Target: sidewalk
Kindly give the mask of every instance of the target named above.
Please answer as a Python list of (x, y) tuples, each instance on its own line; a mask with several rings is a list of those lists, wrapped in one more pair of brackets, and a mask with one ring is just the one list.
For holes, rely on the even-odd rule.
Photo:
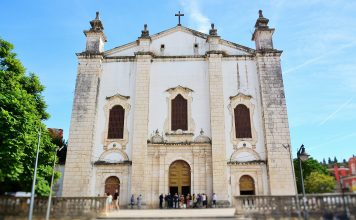
[(142, 218), (149, 219), (155, 219), (186, 218), (190, 219), (193, 218), (202, 218), (206, 219), (213, 218), (211, 219), (218, 218), (235, 218), (235, 208), (214, 208), (209, 209), (143, 209), (141, 210), (125, 209), (117, 211), (108, 212), (107, 215), (102, 214), (97, 217), (99, 219), (144, 219)]

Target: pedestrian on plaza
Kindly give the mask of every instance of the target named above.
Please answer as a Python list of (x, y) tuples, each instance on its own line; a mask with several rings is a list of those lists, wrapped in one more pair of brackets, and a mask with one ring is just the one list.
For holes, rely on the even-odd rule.
[(186, 197), (186, 207), (189, 208), (190, 208), (190, 207), (191, 203), (190, 205), (191, 199), (191, 197), (189, 193), (188, 193)]
[(119, 196), (118, 189), (116, 189), (113, 197), (113, 202), (116, 210), (119, 210)]
[(133, 209), (134, 204), (135, 200), (134, 195), (133, 193), (130, 200), (131, 209)]
[(197, 197), (194, 193), (192, 197), (193, 204), (193, 208), (196, 208), (197, 204)]
[(209, 195), (205, 194), (206, 198), (204, 199), (206, 200), (205, 205), (207, 209), (208, 203), (208, 196)]
[(170, 201), (169, 194), (170, 193), (166, 194), (164, 200), (165, 198), (165, 206), (168, 210), (170, 204), (168, 203), (170, 203), (169, 199)]
[(142, 201), (142, 195), (140, 194), (137, 198), (137, 203), (138, 209), (141, 209)]
[(203, 207), (207, 205), (206, 204), (207, 200), (206, 201), (207, 198), (205, 193), (203, 193), (202, 196), (202, 203)]
[(178, 202), (179, 198), (177, 193), (175, 193), (174, 198), (174, 208), (178, 208)]
[(111, 212), (112, 203), (112, 199), (113, 199), (112, 195), (108, 192), (106, 194), (106, 207), (105, 205), (106, 212), (107, 214), (110, 210)]
[(162, 193), (159, 197), (159, 208), (162, 209), (163, 207), (163, 203), (164, 197)]
[(212, 199), (212, 205), (215, 209), (216, 207), (217, 195), (214, 193), (213, 192)]
[(202, 199), (201, 194), (198, 194), (197, 197), (197, 207), (200, 208), (201, 206)]
[(182, 193), (179, 198), (179, 202), (180, 208), (185, 208), (185, 205), (184, 200), (185, 202), (184, 196)]

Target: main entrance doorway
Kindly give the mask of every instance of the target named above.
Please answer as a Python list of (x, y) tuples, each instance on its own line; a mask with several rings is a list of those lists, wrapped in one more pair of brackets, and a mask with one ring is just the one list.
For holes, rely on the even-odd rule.
[(190, 167), (188, 163), (182, 160), (178, 160), (173, 162), (170, 166), (169, 171), (169, 191), (172, 196), (176, 193), (186, 195), (190, 192), (191, 188), (191, 172)]
[(116, 188), (120, 194), (120, 182), (119, 178), (118, 178), (114, 176), (111, 176), (107, 178), (105, 182), (105, 192), (103, 193), (108, 193), (112, 195), (112, 196), (115, 194)]
[(240, 178), (239, 182), (240, 190), (240, 195), (255, 195), (255, 190), (254, 181), (252, 177), (248, 175), (244, 175)]

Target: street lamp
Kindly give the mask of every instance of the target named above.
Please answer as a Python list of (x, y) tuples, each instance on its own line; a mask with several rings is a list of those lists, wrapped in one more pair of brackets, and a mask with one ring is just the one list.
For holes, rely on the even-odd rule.
[(301, 179), (302, 184), (303, 200), (304, 211), (303, 213), (304, 215), (304, 219), (307, 219), (307, 215), (306, 204), (304, 181), (303, 177), (303, 173), (301, 161), (305, 161), (308, 160), (309, 156), (305, 151), (304, 145), (302, 144), (297, 153), (298, 161), (299, 159), (299, 164)]
[(38, 133), (38, 140), (36, 154), (35, 166), (33, 180), (31, 194), (30, 204), (28, 220), (32, 220), (33, 214), (34, 201), (35, 189), (37, 173), (38, 160), (40, 144), (41, 140), (41, 128), (40, 126)]
[(48, 199), (47, 209), (46, 214), (46, 218), (44, 219), (49, 220), (51, 206), (52, 192), (54, 178), (55, 166), (57, 156), (57, 152), (62, 150), (63, 147), (59, 148), (59, 146), (56, 146), (55, 156), (52, 169), (52, 174), (50, 188), (50, 193)]

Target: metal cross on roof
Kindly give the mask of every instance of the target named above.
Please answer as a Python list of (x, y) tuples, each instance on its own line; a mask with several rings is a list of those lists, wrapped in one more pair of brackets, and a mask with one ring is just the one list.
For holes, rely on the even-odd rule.
[(178, 16), (178, 26), (181, 26), (180, 17), (185, 15), (183, 14), (181, 14), (179, 10), (178, 14), (175, 14), (175, 16)]

